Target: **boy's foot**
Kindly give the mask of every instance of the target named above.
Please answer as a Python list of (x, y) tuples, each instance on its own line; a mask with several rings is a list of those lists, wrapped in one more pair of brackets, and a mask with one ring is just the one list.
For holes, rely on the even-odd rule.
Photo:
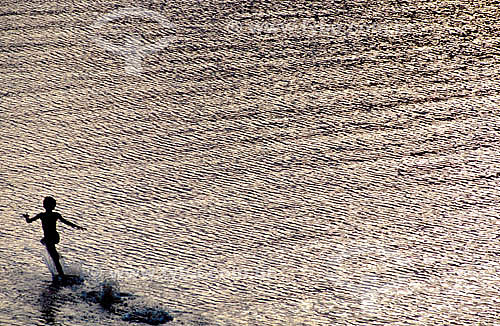
[(53, 281), (56, 282), (63, 282), (68, 279), (67, 278), (65, 274), (57, 274), (59, 275), (54, 275), (53, 277)]
[(53, 282), (54, 284), (63, 286), (68, 285), (73, 285), (82, 284), (84, 281), (82, 277), (75, 275), (70, 275), (64, 274), (62, 275), (54, 275), (53, 278)]

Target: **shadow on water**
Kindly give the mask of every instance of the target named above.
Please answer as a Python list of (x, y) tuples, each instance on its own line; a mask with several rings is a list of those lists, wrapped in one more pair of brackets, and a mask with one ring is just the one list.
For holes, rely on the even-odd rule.
[[(118, 283), (116, 282), (107, 280), (101, 281), (95, 286), (90, 286), (84, 282), (84, 279), (75, 277), (62, 279), (55, 277), (53, 281), (40, 290), (39, 304), (40, 318), (43, 325), (60, 325), (62, 320), (68, 317), (61, 314), (62, 311), (68, 311), (62, 307), (68, 305), (82, 307), (90, 313), (97, 313), (101, 318), (105, 319), (109, 318), (113, 319), (118, 318), (124, 321), (153, 325), (158, 325), (166, 323), (175, 319), (172, 315), (164, 309), (156, 305), (150, 305), (142, 301), (136, 296), (132, 294), (124, 292), (120, 292)], [(100, 307), (101, 309), (96, 309), (91, 307)]]
[(72, 292), (76, 291), (76, 286), (82, 285), (84, 281), (83, 277), (75, 276), (62, 279), (55, 277), (53, 278), (52, 282), (48, 283), (41, 291), (39, 299), (41, 317), (44, 322), (44, 325), (56, 325), (60, 324), (56, 320), (57, 313), (60, 311), (61, 306), (70, 303), (75, 303), (71, 295), (65, 294), (61, 291), (65, 288), (70, 287)]
[(40, 297), (40, 308), (41, 316), (45, 323), (45, 325), (56, 325), (56, 316), (62, 303), (59, 299), (60, 295), (61, 286), (52, 283), (41, 292)]

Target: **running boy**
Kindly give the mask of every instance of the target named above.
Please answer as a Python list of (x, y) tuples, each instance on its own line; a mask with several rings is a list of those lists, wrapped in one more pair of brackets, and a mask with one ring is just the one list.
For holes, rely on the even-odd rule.
[(80, 230), (84, 230), (86, 229), (66, 220), (58, 213), (53, 211), (56, 206), (56, 202), (54, 198), (50, 197), (46, 197), (43, 201), (43, 206), (47, 212), (37, 214), (34, 218), (29, 218), (28, 214), (23, 214), (23, 216), (28, 224), (38, 219), (41, 219), (44, 236), (41, 240), (41, 243), (45, 245), (53, 260), (59, 276), (64, 277), (64, 273), (59, 260), (59, 255), (56, 249), (55, 245), (59, 243), (60, 237), (56, 229), (56, 223), (58, 219), (63, 223)]

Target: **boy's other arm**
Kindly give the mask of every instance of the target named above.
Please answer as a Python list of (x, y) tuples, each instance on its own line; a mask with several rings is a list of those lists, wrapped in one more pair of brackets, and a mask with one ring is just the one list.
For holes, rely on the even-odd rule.
[(29, 214), (25, 213), (27, 214), (23, 214), (23, 216), (25, 219), (27, 223), (31, 223), (36, 220), (40, 218), (40, 214), (38, 214), (34, 217), (33, 218), (29, 218)]
[(85, 230), (85, 228), (79, 226), (65, 219), (60, 215), (58, 216), (60, 217), (58, 217), (61, 222), (67, 225), (80, 230)]

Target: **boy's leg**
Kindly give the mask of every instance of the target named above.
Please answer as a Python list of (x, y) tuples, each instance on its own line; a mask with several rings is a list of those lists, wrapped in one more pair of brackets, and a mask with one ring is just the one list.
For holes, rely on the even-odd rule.
[(58, 273), (61, 276), (65, 275), (64, 274), (62, 267), (59, 260), (59, 255), (56, 249), (54, 244), (47, 244), (47, 249), (53, 260)]

